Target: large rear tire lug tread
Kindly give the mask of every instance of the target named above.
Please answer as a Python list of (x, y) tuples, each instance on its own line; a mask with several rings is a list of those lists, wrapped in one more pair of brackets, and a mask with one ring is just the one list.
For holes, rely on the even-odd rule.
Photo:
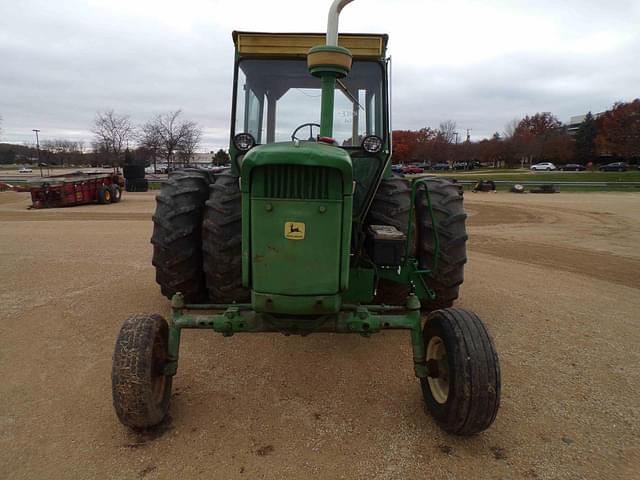
[(215, 182), (210, 186), (208, 199), (205, 204), (205, 212), (203, 221), (202, 236), (203, 263), (207, 287), (210, 299), (216, 303), (247, 302), (250, 297), (249, 291), (242, 286), (242, 273), (241, 250), (242, 246), (241, 201), (241, 195), (238, 179), (227, 172), (216, 177)]
[(204, 300), (207, 296), (202, 268), (201, 235), (202, 216), (211, 178), (208, 171), (200, 170), (187, 170), (172, 173), (156, 199), (157, 207), (153, 217), (154, 229), (151, 242), (154, 246), (153, 264), (156, 268), (156, 280), (160, 284), (162, 293), (169, 298), (179, 291), (183, 294), (187, 302), (192, 303)]
[[(427, 282), (436, 293), (438, 297), (433, 301), (423, 299), (423, 306), (429, 310), (451, 306), (459, 295), (459, 289), (464, 279), (464, 266), (467, 262), (466, 251), (466, 242), (468, 237), (466, 233), (465, 222), (467, 217), (463, 205), (463, 198), (459, 195), (457, 186), (445, 179), (436, 178), (427, 180), (428, 188), (440, 241), (440, 255), (438, 259), (438, 269), (432, 276), (426, 278)], [(418, 245), (420, 249), (418, 257), (422, 266), (432, 265), (435, 254), (435, 248), (431, 241), (433, 230), (429, 213), (426, 193), (422, 190), (417, 193), (416, 206), (416, 215), (421, 218), (417, 220), (419, 239)]]
[(463, 222), (466, 220), (467, 216), (464, 212), (459, 214), (453, 215), (447, 218), (445, 218), (440, 221), (440, 225), (446, 227), (454, 224), (458, 222)]

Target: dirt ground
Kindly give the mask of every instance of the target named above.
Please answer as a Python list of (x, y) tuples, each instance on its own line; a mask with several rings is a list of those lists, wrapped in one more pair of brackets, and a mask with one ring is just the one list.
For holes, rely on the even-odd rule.
[(120, 204), (27, 212), (28, 195), (0, 192), (0, 478), (87, 479), (91, 478), (322, 479), (638, 479), (640, 468), (640, 193), (605, 193), (541, 195), (466, 194), (470, 239), (466, 279), (458, 306), (473, 309), (487, 322), (500, 354), (503, 385), (502, 407), (491, 430), (472, 438), (457, 438), (443, 433), (424, 412), (419, 386), (413, 375), (409, 338), (405, 332), (385, 332), (366, 339), (356, 336), (319, 334), (304, 338), (265, 334), (227, 338), (202, 331), (184, 332), (169, 420), (155, 434), (134, 434), (118, 423), (111, 405), (110, 375), (112, 347), (123, 319), (134, 312), (168, 312), (168, 301), (160, 295), (149, 259), (153, 194), (125, 194)]

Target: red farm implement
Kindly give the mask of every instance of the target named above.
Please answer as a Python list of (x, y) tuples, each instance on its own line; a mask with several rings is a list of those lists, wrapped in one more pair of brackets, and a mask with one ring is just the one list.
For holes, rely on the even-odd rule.
[(68, 175), (61, 175), (32, 179), (27, 182), (26, 189), (31, 193), (32, 203), (32, 208), (45, 208), (71, 206), (92, 203), (106, 204), (119, 202), (124, 184), (124, 178), (118, 173), (105, 172), (89, 173), (78, 172)]

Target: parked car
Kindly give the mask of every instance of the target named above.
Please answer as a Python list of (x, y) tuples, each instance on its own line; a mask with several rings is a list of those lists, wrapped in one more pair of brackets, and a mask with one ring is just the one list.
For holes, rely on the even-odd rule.
[(21, 173), (32, 173), (32, 169), (28, 167), (21, 167), (18, 172)]
[(628, 164), (625, 162), (614, 162), (609, 164), (601, 165), (599, 168), (600, 171), (616, 171), (620, 172), (625, 171), (628, 169)]
[(586, 169), (585, 166), (578, 164), (565, 164), (567, 165), (560, 166), (559, 169), (561, 171), (583, 171)]
[(451, 170), (451, 166), (447, 163), (435, 163), (437, 164), (433, 165), (432, 169), (437, 171), (440, 170)]
[(398, 173), (402, 173), (403, 169), (402, 165), (397, 164), (393, 164), (391, 167), (392, 172)]
[(414, 165), (407, 165), (402, 168), (402, 173), (407, 174), (417, 174), (422, 173), (425, 171), (423, 169)]
[(533, 171), (549, 171), (556, 170), (557, 168), (553, 163), (549, 162), (542, 162), (532, 165), (531, 164), (530, 170)]
[(476, 166), (475, 164), (479, 162), (458, 162), (453, 164), (453, 169), (456, 170), (473, 170)]

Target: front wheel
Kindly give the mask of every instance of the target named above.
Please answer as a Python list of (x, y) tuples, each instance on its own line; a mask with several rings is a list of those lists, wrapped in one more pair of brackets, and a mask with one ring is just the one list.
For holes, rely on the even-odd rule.
[(432, 311), (422, 331), (425, 345), (428, 376), (420, 379), (424, 400), (430, 413), (442, 428), (449, 433), (460, 435), (472, 435), (487, 429), (495, 419), (499, 408), (501, 383), (499, 361), (493, 342), (480, 318), (473, 312), (455, 308)]
[(124, 322), (117, 339), (113, 356), (112, 375), (112, 393), (114, 409), (121, 423), (132, 428), (147, 428), (160, 423), (168, 412), (173, 377), (164, 374), (164, 366), (167, 361), (168, 329), (166, 320), (158, 314), (138, 314), (130, 317)]

